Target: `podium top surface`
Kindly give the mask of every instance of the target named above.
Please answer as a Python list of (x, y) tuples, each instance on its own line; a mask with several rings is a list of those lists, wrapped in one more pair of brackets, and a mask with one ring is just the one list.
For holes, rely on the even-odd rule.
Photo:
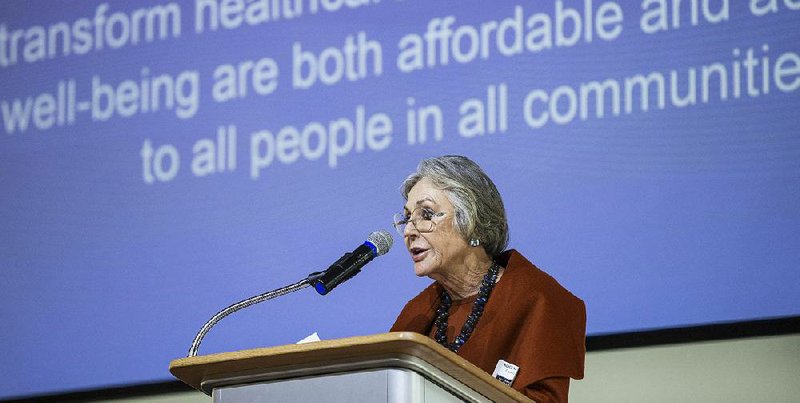
[(443, 376), (449, 377), (493, 401), (520, 402), (531, 402), (528, 398), (497, 380), (479, 368), (439, 345), (430, 338), (411, 332), (395, 332), (382, 334), (321, 341), (301, 344), (262, 348), (175, 359), (170, 364), (170, 372), (183, 382), (208, 394), (214, 387), (242, 382), (268, 381), (338, 372), (390, 367), (402, 367), (410, 369), (432, 379)]

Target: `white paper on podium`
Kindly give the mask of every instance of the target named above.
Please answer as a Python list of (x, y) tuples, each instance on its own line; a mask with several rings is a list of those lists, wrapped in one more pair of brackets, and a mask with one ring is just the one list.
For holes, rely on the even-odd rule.
[(317, 332), (315, 332), (310, 335), (302, 339), (295, 344), (301, 344), (319, 341), (321, 340)]

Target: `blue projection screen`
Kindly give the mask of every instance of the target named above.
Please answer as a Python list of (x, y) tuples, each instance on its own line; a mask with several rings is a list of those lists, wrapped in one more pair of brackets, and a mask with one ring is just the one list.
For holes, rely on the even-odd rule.
[[(800, 4), (796, 1), (653, 0), (633, 1), (209, 0), (163, 1), (3, 1), (0, 5), (0, 231), (0, 303), (0, 398), (170, 380), (168, 362), (185, 355), (197, 330), (213, 313), (235, 301), (300, 280), (355, 248), (374, 230), (391, 229), (391, 216), (404, 205), (397, 187), (423, 157), (459, 153), (478, 161), (496, 182), (507, 206), (513, 246), (587, 302), (589, 334), (800, 315), (800, 119)], [(365, 268), (362, 274), (323, 297), (309, 289), (236, 313), (211, 331), (200, 349), (202, 354), (292, 343), (316, 331), (325, 339), (386, 332), (404, 303), (430, 282), (413, 276), (410, 259), (397, 236), (394, 249)]]

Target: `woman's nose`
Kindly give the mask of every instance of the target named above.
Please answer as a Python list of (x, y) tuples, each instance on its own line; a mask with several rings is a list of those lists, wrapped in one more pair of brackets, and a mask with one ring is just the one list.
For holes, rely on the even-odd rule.
[(418, 232), (414, 223), (414, 221), (410, 221), (405, 225), (404, 229), (403, 234), (404, 237), (408, 237), (414, 235), (416, 235)]

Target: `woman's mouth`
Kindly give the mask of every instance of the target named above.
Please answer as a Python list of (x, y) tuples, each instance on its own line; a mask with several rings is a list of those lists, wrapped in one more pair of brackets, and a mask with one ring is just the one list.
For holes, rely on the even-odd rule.
[(412, 259), (415, 263), (420, 261), (424, 259), (425, 255), (428, 250), (423, 248), (414, 247), (409, 249), (409, 251), (411, 254)]

